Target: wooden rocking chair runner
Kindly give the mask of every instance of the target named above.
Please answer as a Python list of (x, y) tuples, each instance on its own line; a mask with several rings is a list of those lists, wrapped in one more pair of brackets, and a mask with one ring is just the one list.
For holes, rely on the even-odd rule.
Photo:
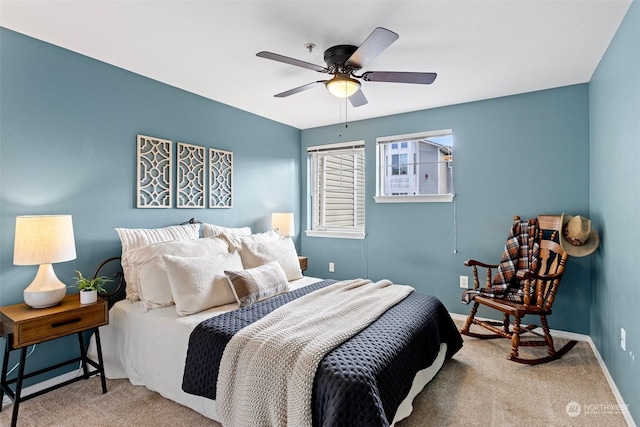
[[(508, 359), (517, 362), (533, 365), (548, 362), (560, 358), (576, 345), (577, 341), (569, 341), (559, 351), (555, 350), (546, 317), (552, 313), (552, 307), (569, 255), (562, 249), (559, 240), (562, 229), (562, 216), (540, 215), (537, 219), (539, 228), (542, 232), (539, 244), (539, 261), (537, 271), (518, 271), (516, 276), (524, 285), (522, 302), (515, 302), (505, 299), (487, 296), (482, 294), (474, 296), (472, 309), (460, 334), (483, 339), (506, 338), (511, 340), (512, 347)], [(492, 284), (492, 269), (498, 269), (498, 264), (488, 264), (474, 260), (467, 260), (464, 265), (473, 267), (474, 290), (479, 288), (478, 267), (486, 268), (486, 287), (490, 288)], [(502, 312), (504, 317), (502, 323), (474, 318), (480, 304)], [(519, 346), (546, 346), (548, 355), (532, 359), (519, 357)], [(539, 316), (543, 334), (536, 332), (537, 325), (521, 326), (522, 319), (526, 314)], [(469, 330), (472, 324), (488, 329), (492, 333), (476, 333)], [(530, 333), (542, 339), (533, 339), (521, 340), (521, 334)], [(516, 216), (513, 221), (520, 221), (520, 217)], [(512, 325), (510, 321), (512, 316), (514, 320)]]

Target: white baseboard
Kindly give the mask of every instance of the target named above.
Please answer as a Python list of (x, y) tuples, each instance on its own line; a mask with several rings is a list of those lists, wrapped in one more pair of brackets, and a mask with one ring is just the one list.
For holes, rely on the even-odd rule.
[(623, 398), (618, 389), (605, 364), (597, 348), (591, 338), (589, 336), (588, 341), (599, 363), (613, 393), (619, 407), (629, 427), (637, 427), (628, 409), (628, 405), (626, 405)]
[[(27, 396), (45, 389), (62, 383), (77, 377), (84, 374), (81, 368), (55, 377), (30, 386), (22, 389), (22, 395)], [(11, 399), (5, 395), (2, 401), (2, 406), (11, 403)]]
[[(618, 405), (629, 427), (636, 427), (636, 425), (628, 410), (628, 407), (625, 402), (607, 368), (600, 354), (590, 336), (576, 333), (551, 329), (550, 331), (553, 337), (585, 342), (589, 343), (604, 374)], [(455, 320), (465, 321), (468, 316), (462, 314), (450, 313), (450, 316)], [(475, 317), (480, 320), (492, 320), (490, 319)], [(539, 327), (535, 330), (541, 332)]]

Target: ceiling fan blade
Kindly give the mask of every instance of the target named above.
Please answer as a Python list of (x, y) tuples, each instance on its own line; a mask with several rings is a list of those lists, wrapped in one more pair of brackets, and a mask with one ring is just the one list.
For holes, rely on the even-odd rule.
[(265, 51), (261, 51), (256, 54), (256, 56), (280, 62), (287, 64), (296, 66), (320, 72), (328, 72), (327, 68), (317, 65), (296, 59), (277, 54), (270, 52)]
[(431, 84), (437, 78), (437, 73), (411, 72), (398, 72), (376, 71), (371, 72), (365, 72), (362, 76), (363, 80), (375, 82), (391, 82), (402, 83), (425, 84)]
[(358, 107), (364, 105), (368, 103), (368, 101), (363, 93), (361, 89), (360, 89), (348, 98), (353, 107)]
[(274, 95), (274, 97), (278, 97), (280, 98), (289, 96), (306, 90), (311, 89), (317, 86), (326, 82), (326, 80), (321, 80), (323, 81), (318, 81), (310, 83), (278, 94)]
[(384, 50), (399, 38), (398, 34), (381, 27), (377, 27), (373, 31), (351, 56), (346, 62), (346, 64), (356, 69), (362, 68)]

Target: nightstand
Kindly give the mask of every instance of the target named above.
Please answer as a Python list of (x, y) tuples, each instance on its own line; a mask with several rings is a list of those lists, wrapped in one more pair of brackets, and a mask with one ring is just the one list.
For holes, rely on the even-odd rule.
[(300, 268), (303, 273), (307, 268), (307, 257), (302, 256), (298, 256), (299, 260)]
[[(11, 426), (16, 425), (19, 406), (21, 402), (93, 375), (100, 374), (103, 394), (107, 392), (98, 327), (109, 323), (107, 300), (99, 298), (97, 302), (92, 304), (81, 305), (77, 294), (66, 295), (59, 305), (47, 308), (35, 309), (23, 303), (8, 306), (0, 307), (0, 335), (4, 336), (6, 340), (0, 385), (0, 403), (5, 392), (14, 403)], [(63, 337), (72, 334), (77, 334), (81, 356), (38, 371), (25, 374), (25, 365), (28, 346)], [(82, 364), (84, 375), (72, 379), (26, 396), (21, 396), (23, 380), (39, 375), (64, 366), (78, 362)], [(88, 358), (84, 346), (83, 331), (94, 330), (97, 346), (98, 364)], [(17, 377), (7, 381), (8, 361), (10, 352), (17, 349), (21, 350)], [(89, 372), (88, 365), (93, 366), (97, 370)], [(15, 383), (15, 391), (9, 386)]]

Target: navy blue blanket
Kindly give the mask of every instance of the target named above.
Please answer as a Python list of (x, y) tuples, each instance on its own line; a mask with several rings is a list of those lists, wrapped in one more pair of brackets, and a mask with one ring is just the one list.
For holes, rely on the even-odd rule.
[[(462, 338), (445, 308), (437, 298), (413, 292), (405, 299), (388, 310), (376, 321), (326, 355), (320, 363), (315, 377), (312, 401), (314, 426), (389, 426), (399, 405), (409, 392), (414, 376), (418, 371), (431, 365), (436, 357), (441, 343), (447, 343), (447, 359), (462, 347)], [(212, 399), (216, 399), (216, 385), (220, 363), (225, 346), (236, 332), (286, 303), (303, 295), (336, 282), (335, 280), (327, 280), (281, 295), (205, 320), (195, 328), (190, 337), (182, 387), (185, 392)]]

